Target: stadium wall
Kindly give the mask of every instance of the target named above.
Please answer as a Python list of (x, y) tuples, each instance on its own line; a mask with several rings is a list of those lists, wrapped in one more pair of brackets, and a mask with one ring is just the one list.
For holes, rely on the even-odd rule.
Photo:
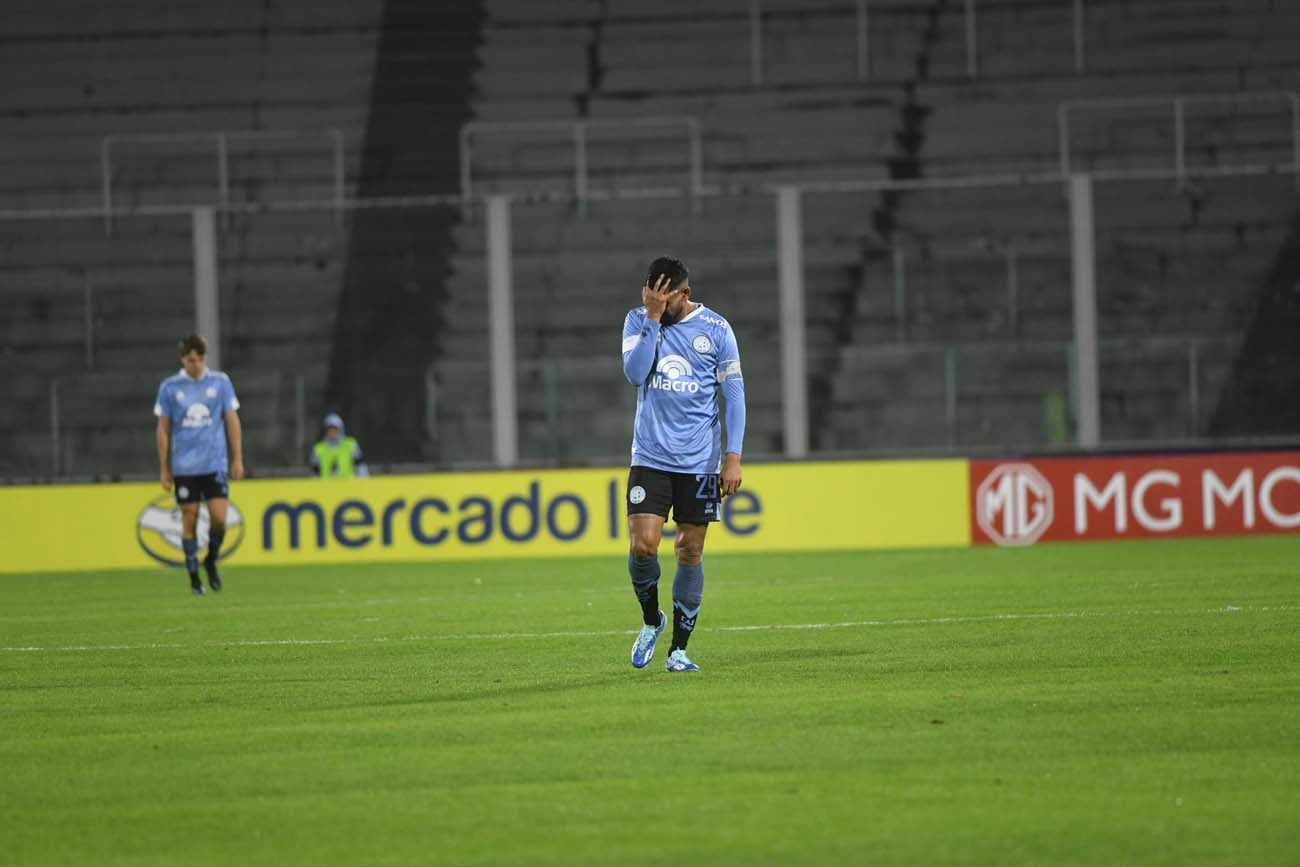
[[(725, 501), (720, 521), (710, 534), (709, 553), (955, 547), (993, 544), (1020, 546), (1046, 541), (1280, 533), (1300, 530), (1300, 451), (1056, 458), (1005, 461), (953, 460), (757, 464), (747, 468), (744, 490)], [(225, 558), (240, 565), (380, 562), (622, 554), (628, 548), (623, 504), (626, 468), (394, 476), (350, 481), (248, 481), (234, 484)], [(181, 564), (179, 518), (170, 496), (153, 484), (17, 487), (0, 489), (0, 515), (10, 539), (0, 572), (77, 571)], [(206, 525), (201, 522), (200, 543), (206, 545)]]

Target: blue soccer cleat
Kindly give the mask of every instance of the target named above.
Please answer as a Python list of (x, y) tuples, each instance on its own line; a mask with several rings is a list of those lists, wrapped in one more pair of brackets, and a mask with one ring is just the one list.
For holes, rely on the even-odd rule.
[(660, 610), (660, 622), (658, 628), (646, 625), (642, 627), (632, 648), (631, 655), (631, 662), (634, 668), (642, 669), (653, 659), (658, 638), (665, 628), (667, 623), (666, 615)]
[(700, 670), (699, 666), (692, 662), (686, 655), (684, 649), (678, 649), (671, 652), (666, 661), (665, 670), (670, 673), (689, 672), (694, 672)]

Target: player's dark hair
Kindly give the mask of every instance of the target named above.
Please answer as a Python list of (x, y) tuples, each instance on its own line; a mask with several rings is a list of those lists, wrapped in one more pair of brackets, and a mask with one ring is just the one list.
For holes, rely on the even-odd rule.
[(684, 262), (677, 258), (664, 256), (657, 258), (650, 264), (647, 275), (647, 283), (653, 287), (660, 277), (665, 275), (670, 279), (670, 288), (676, 288), (689, 277), (689, 271)]
[(180, 340), (178, 344), (178, 353), (181, 358), (187, 355), (192, 351), (203, 357), (205, 357), (207, 352), (207, 342), (202, 336), (196, 333), (191, 333)]

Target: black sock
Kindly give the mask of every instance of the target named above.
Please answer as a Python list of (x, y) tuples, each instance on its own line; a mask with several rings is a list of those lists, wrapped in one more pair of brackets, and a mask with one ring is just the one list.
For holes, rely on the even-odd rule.
[(215, 563), (219, 557), (219, 553), (226, 531), (224, 526), (220, 527), (214, 527), (210, 530), (209, 545), (206, 560), (211, 563)]
[(672, 644), (669, 652), (679, 649), (685, 649), (696, 623), (699, 607), (689, 611), (685, 610), (680, 603), (676, 603), (674, 607)]
[(184, 554), (185, 564), (192, 585), (198, 583), (197, 539), (192, 538), (182, 538), (182, 547)]
[(657, 556), (642, 558), (629, 554), (628, 565), (635, 594), (643, 612), (643, 621), (645, 625), (657, 627), (661, 624), (658, 596), (658, 582), (660, 575), (660, 566)]

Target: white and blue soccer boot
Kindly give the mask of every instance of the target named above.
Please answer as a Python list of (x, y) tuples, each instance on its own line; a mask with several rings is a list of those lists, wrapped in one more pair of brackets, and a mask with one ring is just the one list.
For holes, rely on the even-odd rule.
[(666, 616), (661, 609), (660, 614), (660, 622), (657, 628), (646, 625), (642, 627), (635, 641), (631, 651), (631, 662), (634, 668), (642, 669), (653, 659), (658, 637), (665, 629), (667, 622)]
[(686, 655), (684, 649), (672, 650), (666, 661), (665, 670), (670, 673), (691, 672), (700, 671), (699, 666), (692, 662)]

